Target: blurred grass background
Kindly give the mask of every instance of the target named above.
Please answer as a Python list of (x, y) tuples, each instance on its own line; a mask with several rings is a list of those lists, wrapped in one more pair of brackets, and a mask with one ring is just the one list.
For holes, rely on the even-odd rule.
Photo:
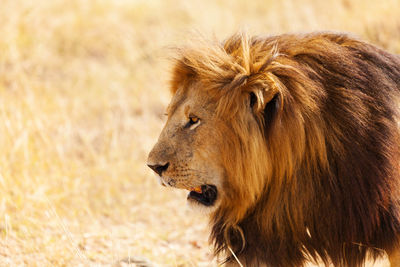
[(207, 220), (187, 210), (185, 192), (162, 188), (145, 165), (147, 154), (156, 140), (163, 124), (163, 112), (169, 100), (167, 87), (170, 47), (184, 43), (193, 30), (222, 39), (244, 27), (254, 34), (273, 34), (319, 30), (331, 30), (351, 32), (394, 53), (400, 53), (400, 0), (325, 0), (264, 0), (243, 1), (199, 0), (192, 1), (176, 0), (65, 0), (39, 1), (1, 0), (0, 8), (0, 266), (117, 266), (119, 260), (131, 257), (144, 257), (162, 266), (216, 266), (207, 243)]

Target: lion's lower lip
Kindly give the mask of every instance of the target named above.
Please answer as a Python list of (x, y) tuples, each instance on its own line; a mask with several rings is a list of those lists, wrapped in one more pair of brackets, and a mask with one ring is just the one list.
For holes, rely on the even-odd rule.
[(197, 192), (199, 190), (194, 191), (190, 191), (189, 196), (188, 194), (188, 199), (192, 199), (206, 206), (212, 206), (217, 198), (218, 191), (217, 190), (216, 186), (212, 185), (202, 185), (201, 188), (201, 193)]

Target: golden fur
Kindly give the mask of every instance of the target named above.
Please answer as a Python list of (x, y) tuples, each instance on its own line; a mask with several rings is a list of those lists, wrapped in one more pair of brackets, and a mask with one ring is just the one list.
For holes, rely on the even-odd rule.
[[(317, 33), (301, 35), (284, 35), (265, 38), (236, 34), (222, 43), (202, 42), (180, 49), (172, 74), (171, 88), (174, 98), (168, 109), (169, 120), (149, 158), (154, 161), (168, 161), (170, 172), (166, 175), (175, 187), (186, 188), (211, 181), (218, 185), (218, 203), (210, 214), (212, 231), (211, 238), (218, 254), (226, 254), (228, 262), (235, 262), (229, 251), (230, 247), (246, 266), (302, 266), (306, 260), (321, 260), (326, 264), (332, 263), (336, 266), (361, 266), (368, 252), (377, 257), (384, 250), (391, 253), (399, 247), (400, 218), (399, 214), (400, 134), (398, 130), (400, 94), (400, 58), (344, 34)], [(185, 105), (194, 112), (202, 112), (204, 118), (196, 133), (190, 133), (190, 138), (180, 132), (179, 123), (185, 120), (185, 115), (176, 115)], [(184, 165), (191, 169), (197, 169), (206, 164), (210, 170), (205, 176), (191, 174), (184, 177), (178, 170)]]

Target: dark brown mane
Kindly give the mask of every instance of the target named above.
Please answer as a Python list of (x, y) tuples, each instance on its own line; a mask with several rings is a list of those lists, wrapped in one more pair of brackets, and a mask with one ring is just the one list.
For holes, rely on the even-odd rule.
[[(400, 134), (399, 130), (400, 108), (400, 58), (373, 46), (342, 34), (322, 33), (305, 35), (286, 35), (264, 38), (249, 38), (241, 34), (231, 37), (222, 44), (203, 45), (182, 50), (173, 73), (172, 93), (194, 80), (201, 82), (218, 104), (218, 112), (231, 120), (233, 132), (237, 133), (237, 142), (246, 148), (246, 142), (252, 142), (252, 133), (244, 133), (247, 121), (240, 121), (243, 106), (239, 104), (244, 94), (252, 93), (255, 101), (254, 113), (265, 143), (258, 151), (243, 149), (253, 157), (243, 153), (231, 162), (240, 162), (243, 169), (254, 165), (265, 169), (262, 175), (263, 188), (253, 188), (254, 201), (244, 202), (233, 197), (231, 203), (222, 206), (212, 215), (211, 222), (212, 229), (211, 238), (217, 253), (225, 253), (230, 261), (235, 262), (228, 248), (233, 250), (244, 266), (302, 266), (306, 260), (322, 261), (337, 266), (361, 266), (368, 252), (374, 257), (380, 256), (384, 251), (391, 252), (399, 246), (400, 220)], [(255, 179), (253, 174), (227, 173), (233, 192), (240, 192), (235, 179), (242, 185)], [(261, 151), (269, 156), (266, 163), (254, 160)]]

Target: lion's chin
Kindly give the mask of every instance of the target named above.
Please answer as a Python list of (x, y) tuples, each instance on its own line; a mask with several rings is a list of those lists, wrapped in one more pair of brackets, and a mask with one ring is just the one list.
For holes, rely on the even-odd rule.
[(211, 206), (206, 206), (193, 199), (189, 198), (187, 198), (187, 205), (189, 209), (193, 212), (200, 215), (207, 215), (207, 216), (211, 214), (218, 209), (219, 205), (220, 205), (220, 201), (218, 200)]

